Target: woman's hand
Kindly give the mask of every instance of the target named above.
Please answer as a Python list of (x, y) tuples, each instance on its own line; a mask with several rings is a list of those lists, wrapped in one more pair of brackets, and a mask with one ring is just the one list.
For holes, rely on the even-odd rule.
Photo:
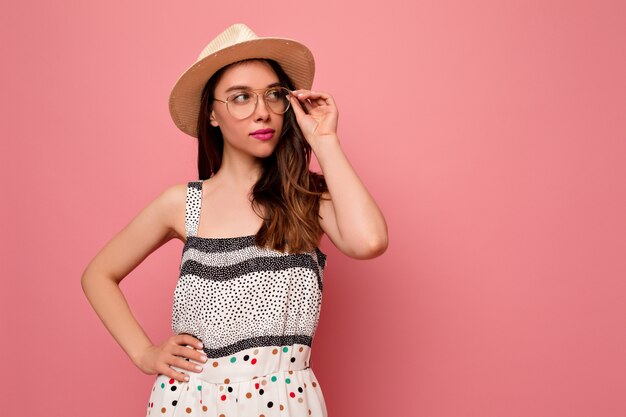
[(170, 365), (183, 369), (195, 372), (202, 372), (195, 368), (195, 364), (183, 358), (193, 359), (201, 363), (207, 362), (207, 356), (202, 352), (195, 349), (201, 349), (201, 342), (196, 338), (190, 335), (184, 334), (180, 334), (171, 336), (159, 345), (154, 345), (147, 348), (140, 357), (136, 365), (146, 374), (162, 374), (181, 382), (188, 381), (188, 376), (182, 372), (175, 371)]
[[(323, 92), (313, 92), (309, 90), (301, 89), (292, 91), (292, 95), (289, 96), (298, 123), (307, 141), (313, 146), (324, 136), (332, 136), (336, 139), (337, 133), (338, 110), (331, 95)], [(302, 106), (307, 110), (305, 111)]]

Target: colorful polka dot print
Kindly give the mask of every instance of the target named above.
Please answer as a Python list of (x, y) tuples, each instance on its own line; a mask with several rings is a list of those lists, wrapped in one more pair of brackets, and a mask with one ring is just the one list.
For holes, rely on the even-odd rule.
[(209, 358), (199, 373), (172, 366), (175, 370), (184, 372), (191, 378), (186, 382), (180, 382), (161, 374), (156, 377), (147, 406), (147, 416), (208, 416), (212, 417), (307, 416), (327, 417), (327, 409), (321, 388), (310, 365), (312, 340), (318, 323), (322, 301), (323, 273), (327, 256), (317, 248), (307, 253), (286, 253), (256, 246), (254, 235), (229, 238), (204, 238), (196, 236), (201, 210), (203, 181), (188, 182), (185, 219), (187, 239), (183, 249), (179, 278), (174, 293), (172, 328), (176, 334), (187, 333), (201, 340), (204, 345), (202, 350)]

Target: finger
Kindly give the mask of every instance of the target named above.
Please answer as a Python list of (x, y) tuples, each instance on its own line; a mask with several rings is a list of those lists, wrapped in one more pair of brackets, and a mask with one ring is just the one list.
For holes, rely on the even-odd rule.
[(289, 97), (291, 104), (291, 105), (297, 118), (298, 119), (304, 116), (306, 114), (305, 113), (301, 106), (300, 102), (296, 97), (292, 96)]
[(188, 334), (180, 334), (178, 338), (177, 339), (178, 344), (188, 344), (192, 346), (195, 346), (199, 348), (202, 348), (202, 342), (198, 339)]
[(324, 105), (328, 105), (332, 104), (326, 100), (330, 97), (328, 94), (321, 92), (306, 91), (297, 96), (305, 103), (310, 103), (308, 109), (309, 109)]
[(170, 353), (176, 356), (181, 357), (193, 359), (197, 357), (198, 351), (193, 348), (194, 347), (176, 345), (171, 351)]
[(164, 364), (159, 371), (160, 373), (176, 380), (180, 382), (188, 382), (189, 377), (186, 373), (182, 371), (182, 369), (173, 365)]
[(309, 113), (312, 108), (316, 107), (315, 105), (314, 107), (308, 97), (310, 96), (310, 92), (305, 90), (305, 91), (296, 95), (297, 100), (299, 104), (304, 107), (307, 114)]
[(330, 105), (335, 106), (335, 102), (333, 97), (330, 95), (328, 94), (324, 96), (324, 100)]
[(299, 100), (303, 100), (303, 101), (311, 97), (312, 96), (311, 91), (307, 90), (300, 90), (296, 92), (295, 91), (295, 95)]
[(208, 361), (208, 358), (204, 351), (200, 349), (195, 349), (191, 347), (189, 347), (183, 354), (178, 356), (184, 356), (185, 358), (192, 359), (199, 362), (204, 363)]
[(330, 94), (324, 92), (316, 91), (306, 91), (305, 94), (310, 98), (321, 98), (325, 99), (331, 97)]
[(313, 104), (310, 100), (306, 99), (304, 99), (303, 102), (305, 108), (308, 114), (311, 110), (317, 106)]
[(208, 361), (208, 356), (203, 352), (205, 351), (196, 351), (195, 350), (193, 359), (197, 360), (198, 362), (205, 363)]
[(199, 373), (200, 372), (202, 372), (203, 366), (190, 361), (188, 359), (184, 359), (179, 357), (175, 357), (172, 362), (172, 365), (187, 371)]
[(186, 361), (193, 360), (197, 362), (201, 365), (205, 364), (208, 360), (207, 355), (201, 349), (200, 351), (192, 348), (184, 348), (175, 356), (182, 357)]
[(324, 99), (325, 100), (331, 100), (332, 102), (332, 96), (329, 94), (324, 92), (318, 91), (311, 91), (310, 94), (311, 97), (320, 98)]
[(315, 98), (317, 103), (321, 105), (333, 105), (334, 101), (331, 95), (323, 92), (311, 92), (311, 98)]

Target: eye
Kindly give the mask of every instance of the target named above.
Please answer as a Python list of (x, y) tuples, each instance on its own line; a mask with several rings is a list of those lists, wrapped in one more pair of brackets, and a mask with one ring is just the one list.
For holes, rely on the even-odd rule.
[(239, 92), (230, 96), (229, 101), (231, 101), (236, 104), (242, 104), (246, 103), (250, 100), (251, 96), (250, 93), (246, 92)]
[(280, 99), (283, 94), (281, 89), (272, 89), (267, 91), (266, 96), (268, 99), (275, 100)]

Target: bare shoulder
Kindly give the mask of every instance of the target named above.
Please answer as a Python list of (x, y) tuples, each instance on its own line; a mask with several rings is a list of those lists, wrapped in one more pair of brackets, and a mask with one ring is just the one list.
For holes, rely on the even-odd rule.
[(165, 243), (175, 237), (184, 240), (185, 205), (187, 184), (175, 184), (167, 187), (154, 198), (121, 230), (111, 238), (89, 264), (85, 270), (95, 270), (99, 273), (114, 277), (118, 283), (126, 276), (149, 255)]
[(185, 231), (185, 208), (188, 183), (179, 183), (173, 185), (167, 186), (155, 200), (155, 204), (158, 204), (161, 208), (166, 225), (172, 232), (174, 237), (184, 242), (186, 234)]
[(137, 226), (136, 230), (143, 231), (137, 227), (143, 228), (144, 233), (154, 235), (160, 239), (169, 240), (173, 238), (178, 238), (183, 240), (185, 235), (185, 211), (187, 187), (187, 183), (178, 183), (165, 186), (150, 200), (132, 220), (130, 225)]

